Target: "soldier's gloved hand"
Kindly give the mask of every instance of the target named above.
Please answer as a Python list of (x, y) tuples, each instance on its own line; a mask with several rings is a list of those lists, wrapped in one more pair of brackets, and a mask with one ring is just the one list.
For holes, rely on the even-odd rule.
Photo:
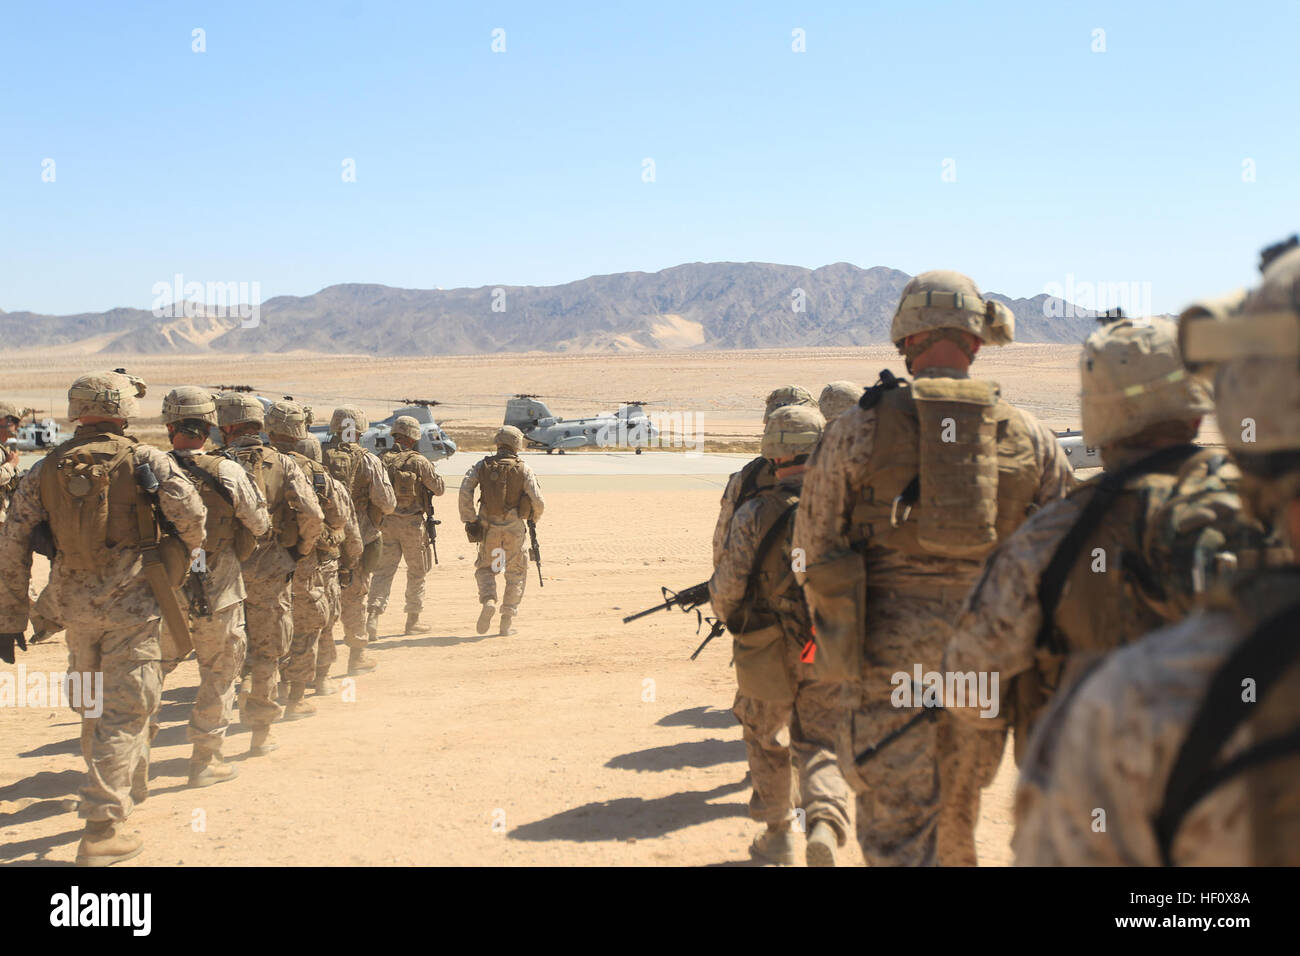
[(28, 650), (23, 632), (16, 633), (0, 633), (0, 660), (7, 664), (15, 664), (15, 644), (23, 650)]

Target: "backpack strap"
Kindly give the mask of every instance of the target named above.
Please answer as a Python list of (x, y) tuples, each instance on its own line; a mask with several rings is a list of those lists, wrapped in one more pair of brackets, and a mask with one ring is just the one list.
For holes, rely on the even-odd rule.
[(1300, 752), (1300, 729), (1255, 746), (1215, 769), (1214, 761), (1225, 743), (1259, 704), (1243, 702), (1240, 692), (1242, 678), (1251, 677), (1260, 683), (1271, 682), (1256, 697), (1261, 701), (1276, 684), (1272, 682), (1300, 658), (1300, 642), (1295, 639), (1300, 626), (1300, 603), (1293, 604), (1263, 623), (1238, 646), (1211, 679), (1173, 765), (1154, 825), (1163, 864), (1172, 865), (1172, 844), (1184, 817), (1200, 800), (1228, 780), (1255, 766)]
[(732, 629), (734, 633), (744, 633), (748, 625), (759, 577), (763, 566), (781, 534), (785, 531), (798, 506), (798, 498), (782, 510), (765, 532), (757, 547), (747, 576), (745, 593), (741, 603), (745, 615), (744, 623), (738, 630)]
[(1057, 637), (1054, 616), (1068, 577), (1077, 561), (1085, 541), (1114, 503), (1129, 481), (1134, 478), (1180, 464), (1202, 449), (1194, 444), (1181, 444), (1157, 451), (1119, 470), (1103, 474), (1092, 496), (1074, 524), (1062, 538), (1039, 581), (1038, 595), (1042, 619), (1034, 646), (1047, 648), (1057, 655), (1069, 652)]

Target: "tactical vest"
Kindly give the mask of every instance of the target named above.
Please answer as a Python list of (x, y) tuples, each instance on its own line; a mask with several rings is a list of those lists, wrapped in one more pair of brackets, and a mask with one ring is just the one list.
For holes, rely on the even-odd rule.
[[(323, 512), (328, 515), (331, 509), (330, 500), (329, 474), (322, 464), (307, 456), (295, 451), (285, 451), (299, 466), (307, 476)], [(345, 528), (333, 529), (326, 521), (316, 543), (316, 553), (328, 561), (339, 557), (341, 544), (345, 536)]]
[(236, 515), (233, 498), (220, 479), (220, 462), (227, 459), (222, 455), (201, 453), (190, 456), (182, 456), (173, 452), (172, 457), (195, 485), (207, 511), (204, 550), (215, 553), (233, 546), (236, 540), (237, 526), (242, 526)]
[(69, 440), (56, 447), (43, 462), (39, 476), (40, 496), (48, 518), (54, 540), (65, 567), (72, 570), (102, 572), (118, 549), (139, 546), (141, 539), (140, 508), (152, 509), (138, 486), (134, 472), (136, 439), (110, 432), (92, 432)]
[(329, 474), (346, 488), (355, 506), (360, 510), (362, 503), (369, 503), (369, 491), (365, 476), (359, 467), (367, 451), (355, 443), (342, 443), (336, 435), (322, 449), (323, 464)]
[(771, 461), (760, 456), (745, 464), (740, 471), (740, 478), (736, 500), (732, 511), (737, 510), (745, 503), (759, 493), (775, 486), (776, 480), (773, 467)]
[(295, 511), (290, 505), (288, 493), (288, 478), (281, 453), (264, 443), (227, 446), (225, 451), (244, 468), (263, 495), (270, 515), (273, 531), (279, 544), (286, 549), (293, 549), (299, 541), (299, 530)]
[(422, 472), (416, 467), (416, 460), (424, 460), (424, 456), (418, 451), (393, 449), (384, 454), (381, 459), (387, 471), (395, 493), (397, 508), (405, 510), (414, 507), (423, 512), (428, 512), (428, 495), (421, 476)]
[(788, 549), (794, 512), (799, 500), (799, 491), (787, 488), (779, 488), (764, 493), (770, 500), (762, 502), (764, 522), (758, 529), (758, 542), (748, 574), (746, 592), (738, 608), (726, 623), (731, 633), (736, 634), (776, 624), (778, 614), (791, 610), (791, 589), (798, 592), (801, 603), (802, 594), (786, 556)]
[(509, 511), (519, 509), (525, 485), (525, 465), (512, 453), (494, 455), (483, 460), (479, 478), (482, 513), (492, 521), (501, 521), (507, 519)]
[[(882, 393), (877, 404), (874, 447), (862, 497), (851, 516), (850, 540), (914, 556), (940, 555), (979, 561), (1024, 521), (1033, 505), (1042, 478), (1029, 425), (1018, 410), (996, 396), (996, 385), (969, 379), (922, 379), (920, 387), (933, 393), (933, 406), (919, 413), (913, 389), (905, 384)], [(988, 388), (988, 402), (977, 392)], [(941, 393), (952, 382), (951, 395)]]

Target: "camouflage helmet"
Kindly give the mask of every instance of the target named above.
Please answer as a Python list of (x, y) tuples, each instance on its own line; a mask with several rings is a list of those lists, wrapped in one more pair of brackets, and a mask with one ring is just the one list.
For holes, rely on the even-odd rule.
[[(346, 429), (351, 428), (358, 437), (369, 428), (368, 418), (359, 407), (349, 405), (336, 408), (331, 416), (330, 427), (331, 434), (342, 435)], [(355, 437), (351, 440), (356, 441)]]
[(316, 437), (309, 433), (303, 438), (298, 440), (294, 446), (294, 450), (303, 455), (319, 463), (322, 461), (322, 454), (320, 442)]
[(495, 433), (494, 441), (498, 448), (507, 448), (515, 452), (521, 451), (524, 446), (524, 438), (522, 432), (514, 426), (504, 426)]
[(164, 424), (174, 424), (187, 420), (201, 421), (211, 425), (217, 424), (217, 414), (216, 403), (212, 394), (205, 389), (194, 386), (182, 386), (172, 390), (164, 396), (162, 404), (162, 420)]
[(307, 436), (307, 427), (308, 421), (306, 413), (302, 406), (294, 402), (285, 400), (272, 403), (265, 411), (265, 430), (270, 435), (281, 435), (300, 441)]
[(250, 422), (262, 425), (264, 421), (264, 409), (259, 399), (249, 394), (234, 392), (226, 392), (217, 396), (216, 402), (218, 425), (223, 429)]
[(96, 372), (81, 376), (73, 383), (68, 392), (69, 404), (68, 419), (75, 420), (88, 416), (128, 419), (135, 417), (138, 413), (137, 399), (146, 395), (147, 387), (143, 380), (122, 371), (113, 370)]
[(1014, 315), (1008, 307), (992, 299), (984, 299), (974, 281), (963, 274), (946, 270), (935, 270), (922, 273), (912, 278), (905, 286), (891, 323), (890, 340), (899, 346), (907, 336), (932, 330), (953, 329), (968, 332), (987, 344), (998, 345), (1011, 344), (1014, 336)]
[(764, 417), (763, 419), (765, 426), (774, 411), (779, 408), (793, 405), (815, 407), (816, 403), (808, 390), (798, 385), (787, 385), (774, 390), (766, 397)]
[(1300, 248), (1293, 248), (1268, 263), (1260, 285), (1248, 294), (1238, 309), (1230, 311), (1200, 303), (1185, 310), (1180, 319), (1180, 338), (1186, 360), (1193, 365), (1214, 365), (1216, 413), (1225, 444), (1240, 458), (1300, 451)]
[(818, 400), (818, 407), (827, 423), (831, 422), (842, 413), (857, 402), (863, 391), (862, 387), (848, 381), (836, 381), (828, 384), (821, 393)]
[(774, 410), (766, 423), (761, 446), (761, 457), (774, 460), (810, 453), (820, 439), (826, 422), (817, 408), (800, 405), (789, 405)]
[(21, 420), (22, 414), (16, 405), (4, 400), (0, 400), (0, 419), (11, 418)]
[(420, 435), (420, 423), (414, 418), (410, 416), (399, 416), (392, 425), (391, 432), (395, 436), (399, 436), (418, 442)]
[(1157, 317), (1148, 319), (1120, 318), (1093, 332), (1084, 342), (1079, 364), (1081, 384), (1082, 429), (1085, 445), (1101, 447), (1138, 434), (1160, 422), (1197, 419), (1214, 410), (1207, 382), (1185, 369), (1178, 344), (1177, 325), (1168, 319)]

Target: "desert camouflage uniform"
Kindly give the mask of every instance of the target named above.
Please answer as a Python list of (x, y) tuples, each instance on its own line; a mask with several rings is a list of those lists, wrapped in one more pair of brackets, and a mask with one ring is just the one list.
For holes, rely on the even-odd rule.
[(760, 456), (746, 463), (744, 467), (730, 476), (726, 485), (721, 499), (719, 513), (712, 539), (713, 562), (715, 566), (721, 561), (725, 550), (728, 533), (735, 513), (739, 507), (759, 493), (773, 488), (776, 484), (774, 469), (771, 462)]
[[(1017, 758), (1022, 756), (1028, 733), (1051, 692), (1069, 684), (1094, 655), (1101, 655), (1187, 615), (1216, 575), (1216, 554), (1232, 555), (1263, 547), (1264, 531), (1240, 513), (1241, 503), (1235, 490), (1241, 474), (1224, 453), (1205, 448), (1184, 460), (1167, 462), (1160, 470), (1131, 478), (1084, 541), (1053, 617), (1060, 653), (1036, 645), (1043, 618), (1039, 597), (1041, 579), (1060, 542), (1076, 523), (1098, 487), (1096, 478), (1033, 515), (990, 558), (979, 583), (964, 606), (945, 659), (945, 671), (999, 672), (1003, 702), (1001, 725), (1012, 722), (1012, 707), (1029, 711), (1015, 714)], [(979, 724), (987, 722), (975, 705), (950, 709), (955, 716)], [(1110, 464), (1114, 471), (1151, 452), (1146, 448)], [(1020, 675), (1028, 675), (1024, 693), (1015, 693)]]
[[(373, 520), (372, 507), (382, 516), (390, 514), (396, 506), (396, 498), (385, 468), (374, 454), (367, 451), (361, 455), (353, 487), (364, 489), (364, 493), (353, 497), (353, 503), (363, 544), (368, 546), (381, 537), (380, 529)], [(367, 604), (373, 571), (363, 571), (359, 565), (354, 571), (350, 585), (341, 588), (341, 615), (345, 645), (354, 650), (364, 649), (368, 642), (366, 627)]]
[[(99, 573), (67, 569), (57, 554), (51, 571), (50, 597), (67, 629), (68, 673), (103, 674), (103, 713), (97, 718), (83, 717), (83, 732), (90, 730), (88, 780), (82, 789), (78, 815), (89, 821), (123, 821), (146, 795), (149, 754), (148, 725), (160, 701), (161, 611), (144, 576), (138, 550), (116, 549)], [(34, 465), (20, 483), (0, 538), (0, 632), (22, 632), (28, 619), (31, 554), (28, 549), (31, 531), (48, 517), (41, 497), (39, 475), (45, 460)], [(192, 484), (165, 453), (149, 446), (136, 445), (136, 460), (148, 463), (159, 483), (158, 502), (164, 516), (171, 521), (187, 548), (198, 549), (204, 538), (205, 509)], [(79, 425), (73, 437), (122, 431), (109, 424)]]
[[(858, 795), (856, 821), (858, 838), (868, 865), (921, 865), (973, 863), (960, 834), (946, 843), (942, 833), (964, 834), (972, 830), (979, 792), (964, 789), (973, 781), (986, 786), (996, 771), (1004, 744), (1004, 735), (971, 729), (939, 712), (934, 720), (920, 720), (859, 767), (853, 759), (918, 715), (892, 705), (893, 673), (911, 674), (918, 662), (924, 671), (937, 671), (953, 631), (952, 623), (980, 569), (981, 561), (934, 555), (912, 555), (872, 545), (866, 541), (866, 628), (860, 685), (847, 691), (850, 708), (838, 740), (841, 770)], [(810, 462), (794, 530), (794, 546), (803, 548), (809, 568), (848, 552), (853, 541), (853, 510), (860, 501), (873, 467), (878, 411), (854, 405), (831, 422)], [(1030, 474), (1010, 473), (1010, 480), (1030, 483), (1029, 507), (1061, 498), (1072, 485), (1072, 471), (1052, 432), (1027, 413), (1002, 403), (1003, 415), (1019, 419), (1018, 432), (1033, 447)], [(916, 379), (969, 377), (957, 369), (929, 368), (917, 373)], [(817, 611), (816, 594), (805, 588), (812, 611)], [(999, 474), (1007, 467), (999, 440)]]
[(343, 537), (340, 547), (340, 555), (333, 557), (318, 556), (318, 568), (322, 602), (325, 612), (318, 641), (315, 678), (318, 683), (326, 676), (337, 659), (337, 650), (334, 634), (334, 626), (341, 618), (341, 589), (339, 583), (339, 568), (350, 569), (354, 575), (360, 572), (356, 568), (364, 547), (355, 509), (343, 485), (331, 477), (335, 493), (341, 491), (340, 502), (345, 518)]
[[(1300, 590), (1300, 568), (1294, 566), (1260, 572), (1238, 583), (1230, 606), (1204, 610), (1109, 655), (1075, 687), (1062, 692), (1049, 706), (1033, 736), (1016, 793), (1014, 848), (1017, 865), (1162, 865), (1154, 822), (1161, 808), (1169, 774), (1212, 677), (1241, 640), (1263, 619), (1294, 603)], [(1173, 841), (1171, 856), (1175, 865), (1202, 866), (1248, 865), (1253, 863), (1249, 783), (1243, 776), (1219, 786), (1191, 809)], [(1228, 760), (1252, 742), (1250, 727), (1240, 727), (1222, 752)]]
[[(314, 548), (297, 562), (293, 572), (292, 597), (292, 639), (281, 669), (281, 680), (293, 684), (314, 682), (318, 670), (319, 644), (322, 631), (331, 621), (328, 578), (332, 578), (337, 589), (336, 555), (329, 552), (337, 549), (344, 537), (350, 506), (346, 489), (326, 472), (323, 466), (295, 450), (295, 441), (275, 441), (272, 446), (296, 463), (312, 487), (323, 514), (323, 528)], [(323, 481), (324, 491), (315, 494), (315, 481), (318, 474)], [(326, 563), (330, 564), (329, 571), (323, 568)]]
[[(385, 518), (381, 526), (384, 542), (382, 555), (370, 588), (369, 609), (371, 614), (379, 614), (386, 610), (393, 581), (399, 563), (404, 560), (406, 565), (405, 612), (408, 616), (418, 616), (423, 609), (426, 576), (432, 565), (432, 552), (425, 521), (421, 496), (405, 501), (398, 501), (394, 511)], [(428, 460), (418, 453), (398, 449), (388, 452), (381, 458), (392, 484), (396, 462), (405, 455), (405, 467), (417, 471), (423, 487), (431, 496), (441, 496), (445, 490), (445, 483)]]
[[(783, 668), (794, 699), (765, 699), (737, 692), (732, 711), (742, 725), (753, 791), (749, 806), (751, 818), (772, 826), (786, 822), (797, 803), (804, 808), (808, 832), (819, 819), (831, 823), (842, 846), (849, 831), (849, 789), (836, 764), (835, 739), (841, 705), (841, 685), (813, 679), (809, 666), (800, 662), (800, 651), (812, 632), (801, 589), (787, 570), (785, 586), (764, 570), (755, 589), (775, 614), (781, 631), (781, 660), (769, 663)], [(792, 497), (798, 497), (803, 475), (785, 478), (740, 506), (732, 520), (721, 558), (709, 583), (713, 611), (720, 620), (732, 620), (743, 606), (751, 573), (763, 537)], [(779, 568), (790, 569), (788, 530), (780, 546)], [(801, 795), (793, 792), (792, 757)], [(777, 738), (788, 727), (789, 747)]]
[[(241, 564), (246, 589), (245, 616), (248, 641), (248, 668), (252, 681), (251, 691), (241, 713), (241, 720), (255, 730), (264, 730), (282, 715), (274, 699), (279, 663), (291, 647), (293, 634), (292, 581), (296, 565), (296, 557), (276, 539), (281, 529), (274, 528), (269, 539), (260, 542), (251, 556)], [(286, 478), (284, 490), (292, 518), (297, 524), (299, 553), (310, 553), (323, 529), (324, 516), (310, 482), (292, 458), (273, 449), (255, 434), (237, 437), (225, 447), (230, 450), (262, 444), (282, 461)], [(279, 506), (279, 502), (267, 502), (273, 514)]]
[[(215, 551), (209, 550), (211, 536), (206, 539), (204, 554), (206, 564), (205, 593), (211, 614), (207, 618), (192, 614), (189, 621), (192, 641), (199, 669), (200, 682), (187, 731), (188, 738), (197, 753), (219, 755), (231, 717), (235, 698), (235, 686), (241, 673), (247, 649), (243, 602), (246, 595), (241, 566), (233, 544)], [(213, 455), (218, 463), (218, 478), (233, 503), (235, 516), (256, 538), (263, 535), (270, 529), (270, 516), (261, 493), (239, 464)], [(177, 449), (170, 454), (177, 458), (192, 458), (200, 452)]]
[[(0, 457), (0, 527), (4, 524), (12, 491), (16, 488), (19, 472), (16, 464), (10, 464)], [(4, 448), (0, 447), (0, 456), (4, 454)]]
[[(475, 572), (480, 604), (495, 603), (497, 599), (496, 570), (492, 565), (503, 557), (505, 582), (500, 608), (503, 615), (516, 616), (526, 587), (528, 571), (527, 541), (528, 535), (525, 517), (521, 517), (519, 503), (535, 522), (541, 519), (545, 505), (536, 477), (527, 464), (519, 460), (523, 475), (523, 486), (520, 501), (511, 506), (509, 502), (504, 515), (490, 516), (475, 507), (474, 492), (478, 486), (483, 465), (491, 458), (484, 458), (475, 463), (466, 473), (459, 490), (459, 514), (462, 522), (469, 523), (481, 519), (484, 529), (484, 538), (478, 545)], [(500, 449), (495, 457), (518, 457), (516, 453)]]

